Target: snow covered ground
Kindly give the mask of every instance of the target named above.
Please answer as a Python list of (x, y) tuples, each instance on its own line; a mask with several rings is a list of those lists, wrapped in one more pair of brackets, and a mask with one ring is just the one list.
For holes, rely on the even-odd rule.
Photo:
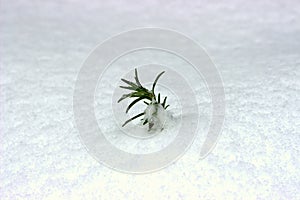
[[(75, 1), (14, 1), (2, 0), (0, 6), (0, 104), (1, 108), (0, 135), (0, 199), (183, 199), (300, 199), (300, 32), (300, 4), (297, 0), (229, 1), (154, 1)], [(88, 154), (80, 139), (75, 124), (73, 112), (73, 96), (75, 81), (81, 65), (95, 46), (112, 35), (134, 28), (147, 26), (162, 27), (176, 30), (191, 37), (205, 48), (217, 66), (223, 79), (226, 98), (226, 117), (221, 137), (215, 149), (205, 160), (199, 160), (199, 152), (205, 136), (200, 135), (188, 151), (175, 163), (160, 171), (141, 175), (135, 175), (117, 172), (100, 164)], [(206, 92), (199, 88), (195, 88), (202, 95), (202, 105), (209, 105)]]

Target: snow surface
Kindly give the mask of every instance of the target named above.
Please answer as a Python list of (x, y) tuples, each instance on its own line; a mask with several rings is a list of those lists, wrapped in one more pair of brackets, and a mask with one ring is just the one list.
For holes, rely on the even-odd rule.
[[(233, 199), (300, 199), (300, 137), (299, 132), (300, 128), (300, 3), (296, 1), (265, 0), (261, 1), (177, 1), (94, 1), (30, 1), (12, 1), (2, 0), (0, 8), (0, 77), (1, 132), (0, 149), (0, 199), (7, 199), (96, 199)], [(198, 160), (200, 148), (205, 136), (201, 134), (182, 158), (172, 165), (158, 172), (140, 175), (134, 175), (117, 172), (101, 165), (89, 155), (80, 141), (75, 125), (72, 108), (74, 84), (79, 70), (83, 61), (96, 45), (114, 34), (134, 28), (147, 26), (163, 27), (179, 31), (191, 37), (204, 46), (218, 67), (224, 83), (226, 98), (226, 118), (221, 138), (212, 153), (205, 160)], [(199, 95), (198, 104), (209, 114), (209, 102), (205, 88), (200, 87), (195, 89)], [(203, 128), (208, 127), (204, 119)]]

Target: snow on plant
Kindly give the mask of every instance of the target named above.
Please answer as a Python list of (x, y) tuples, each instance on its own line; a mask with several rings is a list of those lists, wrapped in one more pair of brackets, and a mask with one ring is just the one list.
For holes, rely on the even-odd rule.
[(146, 89), (148, 88), (143, 87), (139, 80), (138, 76), (137, 69), (135, 69), (135, 83), (124, 79), (120, 79), (128, 86), (119, 86), (124, 89), (130, 90), (133, 92), (123, 95), (118, 101), (118, 103), (127, 98), (137, 98), (132, 101), (126, 109), (126, 114), (137, 102), (143, 101), (147, 106), (144, 112), (140, 113), (126, 121), (122, 126), (124, 126), (128, 123), (135, 119), (140, 118), (138, 117), (145, 116), (142, 120), (144, 125), (148, 124), (149, 129), (147, 130), (149, 131), (152, 129), (164, 129), (164, 125), (167, 116), (166, 109), (170, 106), (166, 104), (167, 97), (165, 97), (161, 103), (160, 92), (156, 97), (154, 90), (158, 79), (166, 72), (164, 71), (158, 74), (152, 86), (151, 90)]

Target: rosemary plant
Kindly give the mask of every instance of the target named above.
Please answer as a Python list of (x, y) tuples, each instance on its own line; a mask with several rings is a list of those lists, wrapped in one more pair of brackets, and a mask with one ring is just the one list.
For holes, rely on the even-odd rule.
[(157, 117), (159, 108), (163, 108), (165, 110), (170, 106), (166, 104), (167, 97), (164, 98), (162, 102), (161, 103), (160, 92), (156, 97), (155, 92), (155, 87), (159, 78), (166, 72), (164, 71), (157, 75), (152, 86), (152, 89), (150, 90), (142, 86), (141, 82), (139, 80), (138, 76), (137, 69), (135, 69), (135, 82), (129, 81), (124, 79), (120, 79), (128, 85), (126, 86), (120, 86), (121, 88), (126, 89), (131, 91), (130, 93), (122, 95), (122, 96), (118, 101), (118, 103), (127, 98), (135, 98), (129, 105), (126, 110), (126, 114), (137, 102), (143, 101), (147, 106), (147, 107), (144, 112), (140, 113), (129, 119), (121, 126), (125, 126), (128, 123), (142, 116), (144, 116), (143, 123), (143, 125), (149, 124), (149, 131), (154, 125), (154, 124), (158, 122), (157, 119), (160, 117)]

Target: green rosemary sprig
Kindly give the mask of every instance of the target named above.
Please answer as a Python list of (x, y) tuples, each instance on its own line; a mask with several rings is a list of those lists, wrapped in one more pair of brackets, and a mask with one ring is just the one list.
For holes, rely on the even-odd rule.
[[(127, 98), (136, 98), (136, 99), (132, 101), (129, 105), (126, 110), (126, 113), (137, 103), (143, 100), (143, 101), (147, 106), (151, 104), (161, 104), (162, 106), (165, 110), (166, 109), (170, 106), (166, 104), (167, 97), (165, 97), (162, 103), (160, 101), (160, 92), (156, 98), (155, 91), (155, 87), (159, 79), (165, 72), (166, 71), (164, 71), (157, 75), (157, 76), (152, 86), (152, 89), (150, 90), (142, 86), (141, 82), (139, 80), (138, 76), (137, 69), (135, 69), (135, 82), (129, 81), (125, 79), (121, 79), (123, 82), (127, 84), (127, 86), (120, 86), (120, 88), (129, 90), (133, 92), (131, 92), (127, 94), (122, 95), (122, 96), (118, 101), (118, 103)], [(125, 122), (122, 126), (124, 126), (128, 123), (135, 119), (144, 115), (145, 115), (145, 111), (131, 118)], [(147, 124), (148, 123), (147, 118), (143, 123), (143, 125)]]

